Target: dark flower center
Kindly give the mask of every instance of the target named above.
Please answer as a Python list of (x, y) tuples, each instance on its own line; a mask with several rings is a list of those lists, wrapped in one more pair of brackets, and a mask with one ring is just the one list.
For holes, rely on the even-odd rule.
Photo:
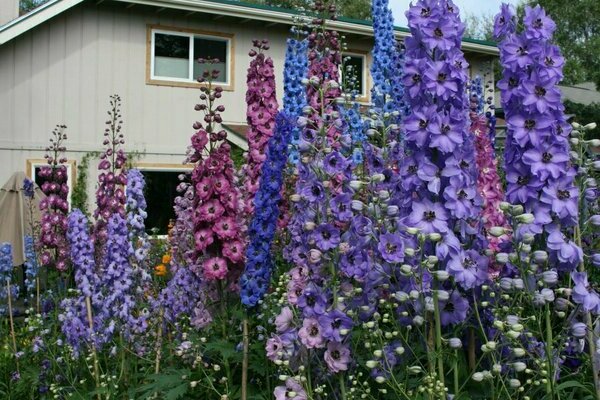
[(528, 54), (528, 52), (527, 48), (525, 48), (521, 46), (518, 50), (517, 53), (521, 55), (522, 56), (524, 56)]
[(514, 88), (518, 87), (519, 82), (516, 78), (512, 77), (508, 80), (509, 87)]
[(414, 74), (412, 77), (413, 84), (414, 82), (415, 84), (421, 82), (421, 75), (419, 74)]
[(439, 27), (434, 30), (434, 34), (437, 38), (441, 38), (443, 37), (443, 33), (441, 29)]
[(522, 186), (527, 185), (529, 182), (529, 177), (519, 176), (517, 180), (517, 183)]
[(421, 17), (427, 17), (431, 16), (431, 12), (430, 8), (422, 8), (420, 13)]
[(421, 119), (419, 123), (419, 127), (422, 129), (425, 129), (428, 125), (428, 121), (426, 120)]
[(463, 263), (466, 268), (469, 268), (475, 265), (476, 264), (471, 258), (467, 258), (463, 260)]
[(467, 161), (463, 160), (461, 160), (460, 164), (459, 164), (462, 169), (465, 169), (469, 167), (470, 165)]
[(526, 129), (531, 129), (535, 127), (536, 123), (536, 121), (531, 119), (529, 119), (525, 121), (524, 125)]
[(310, 296), (309, 295), (306, 299), (306, 301), (307, 305), (311, 307), (315, 305), (316, 302), (314, 297)]
[(553, 156), (552, 154), (548, 152), (544, 152), (542, 156), (542, 160), (544, 163), (548, 163), (552, 161)]
[(461, 199), (465, 199), (467, 196), (466, 192), (463, 190), (462, 190), (458, 192), (458, 198)]
[(549, 66), (553, 66), (555, 63), (554, 59), (551, 57), (545, 57), (545, 61), (544, 59), (546, 65)]
[(444, 310), (447, 312), (451, 313), (455, 311), (455, 308), (453, 302), (447, 302), (444, 306)]
[(451, 129), (451, 127), (449, 125), (445, 124), (443, 125), (442, 126), (442, 132), (443, 134), (447, 134)]
[(417, 173), (418, 169), (419, 168), (415, 165), (412, 165), (408, 167), (408, 172), (412, 174), (413, 174)]
[(317, 186), (313, 186), (311, 190), (312, 194), (315, 196), (319, 196), (321, 192), (319, 187)]
[(332, 324), (331, 324), (334, 329), (338, 329), (341, 325), (341, 320), (337, 319), (333, 321)]
[(386, 252), (389, 254), (391, 254), (395, 252), (397, 248), (396, 244), (388, 243), (386, 245)]
[(310, 330), (309, 334), (311, 335), (309, 336), (316, 336), (320, 333), (319, 332), (318, 328), (314, 325), (313, 325)]
[(430, 222), (436, 219), (436, 215), (435, 211), (426, 211), (423, 213), (423, 217), (426, 221)]
[(536, 86), (535, 89), (535, 93), (536, 95), (542, 97), (540, 96), (545, 96), (546, 92), (546, 89), (542, 87), (538, 86)]
[(439, 74), (438, 72), (437, 81), (440, 82), (445, 82), (447, 77), (447, 74), (445, 73), (440, 72)]
[(339, 360), (341, 356), (339, 351), (337, 350), (335, 350), (331, 352), (331, 357), (336, 360)]
[(558, 198), (562, 200), (570, 198), (570, 192), (567, 190), (558, 190), (557, 193)]
[(543, 23), (541, 19), (542, 18), (539, 18), (535, 20), (532, 25), (534, 28), (539, 29), (543, 28)]

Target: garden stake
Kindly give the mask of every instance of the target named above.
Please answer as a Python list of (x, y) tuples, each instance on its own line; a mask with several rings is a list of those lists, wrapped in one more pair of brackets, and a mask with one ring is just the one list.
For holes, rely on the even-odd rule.
[(241, 396), (241, 400), (247, 400), (247, 383), (248, 365), (249, 341), (248, 324), (248, 320), (247, 315), (243, 321), (243, 352), (242, 373)]
[[(91, 346), (92, 353), (94, 366), (94, 378), (96, 385), (97, 391), (100, 387), (99, 382), (99, 366), (98, 359), (94, 343), (93, 342), (93, 336)], [(89, 325), (92, 336), (94, 335), (94, 331), (92, 311), (91, 302), (90, 297), (86, 297), (85, 299), (88, 321)], [(101, 400), (100, 393), (98, 393), (97, 398)]]
[(9, 318), (11, 334), (13, 344), (13, 348), (16, 365), (17, 373), (19, 373), (19, 364), (17, 354), (16, 336), (15, 335), (13, 316), (12, 305), (12, 298), (10, 288), (10, 281), (8, 280), (6, 281), (7, 289), (8, 304), (9, 314)]
[(157, 330), (156, 354), (155, 363), (155, 374), (158, 374), (160, 370), (161, 353), (162, 341), (162, 329), (164, 313), (164, 309), (161, 307), (159, 314), (159, 322)]

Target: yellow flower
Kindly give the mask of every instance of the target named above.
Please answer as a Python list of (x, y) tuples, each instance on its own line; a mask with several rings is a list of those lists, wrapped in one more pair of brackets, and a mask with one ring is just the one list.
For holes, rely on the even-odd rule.
[(169, 264), (171, 261), (171, 256), (168, 254), (166, 254), (162, 256), (162, 263), (165, 264)]
[(155, 265), (154, 272), (156, 276), (165, 276), (167, 273), (167, 268), (164, 264), (160, 264), (156, 266)]

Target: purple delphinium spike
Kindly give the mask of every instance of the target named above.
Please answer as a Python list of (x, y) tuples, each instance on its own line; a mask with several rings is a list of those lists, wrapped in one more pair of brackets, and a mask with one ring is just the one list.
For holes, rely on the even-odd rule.
[(104, 152), (100, 155), (98, 185), (96, 192), (96, 203), (97, 207), (94, 212), (95, 224), (93, 234), (97, 249), (97, 255), (101, 258), (104, 245), (107, 239), (107, 226), (109, 218), (116, 213), (125, 218), (125, 205), (126, 201), (125, 188), (127, 184), (127, 177), (125, 169), (127, 159), (126, 154), (122, 147), (124, 143), (124, 135), (122, 131), (121, 98), (117, 95), (112, 95), (110, 101), (109, 118), (106, 122), (103, 144), (105, 148)]
[(69, 191), (67, 183), (67, 168), (65, 164), (67, 160), (63, 153), (67, 150), (63, 142), (67, 139), (64, 125), (57, 125), (52, 134), (54, 138), (50, 138), (50, 144), (46, 149), (45, 157), (48, 165), (41, 168), (39, 174), (44, 180), (40, 190), (47, 196), (40, 203), (40, 209), (42, 213), (39, 244), (41, 248), (40, 262), (42, 266), (55, 268), (60, 271), (65, 271), (69, 268), (68, 245), (66, 237), (67, 223), (67, 215), (69, 207), (67, 199)]

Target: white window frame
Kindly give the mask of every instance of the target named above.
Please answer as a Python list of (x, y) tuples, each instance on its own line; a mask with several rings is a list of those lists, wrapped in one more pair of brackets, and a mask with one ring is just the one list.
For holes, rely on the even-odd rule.
[(366, 53), (362, 53), (350, 51), (342, 52), (342, 63), (340, 66), (340, 78), (344, 79), (343, 78), (344, 70), (343, 63), (344, 57), (353, 57), (362, 58), (363, 62), (362, 81), (362, 85), (363, 93), (357, 93), (357, 99), (361, 101), (365, 101), (368, 99), (370, 90), (368, 82), (369, 75), (368, 72), (369, 67), (368, 64), (368, 58)]
[[(193, 68), (196, 61), (194, 57), (194, 38), (203, 38), (218, 41), (226, 42), (227, 48), (226, 53), (225, 68), (227, 72), (227, 81), (215, 80), (214, 82), (221, 85), (230, 86), (232, 82), (232, 37), (228, 35), (222, 35), (196, 32), (192, 30), (171, 30), (167, 28), (156, 28), (150, 27), (150, 34), (151, 38), (150, 43), (150, 77), (151, 81), (171, 82), (176, 82), (188, 84), (199, 83), (193, 76)], [(155, 38), (156, 34), (162, 34), (176, 36), (180, 36), (189, 38), (189, 52), (188, 79), (181, 78), (160, 76), (156, 76), (154, 72), (155, 68)]]

